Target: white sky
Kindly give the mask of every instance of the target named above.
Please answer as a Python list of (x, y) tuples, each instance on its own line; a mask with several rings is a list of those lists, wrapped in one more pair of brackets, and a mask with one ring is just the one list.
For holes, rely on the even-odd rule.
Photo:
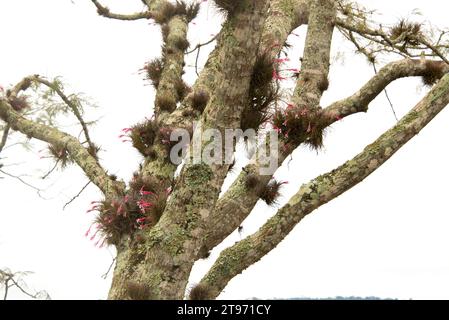
[[(445, 110), (388, 162), (362, 183), (304, 219), (278, 247), (256, 264), (231, 281), (220, 297), (226, 299), (288, 297), (370, 296), (423, 299), (449, 299), (449, 293), (449, 224), (447, 190), (449, 153), (446, 144), (449, 110)], [(36, 73), (50, 77), (61, 76), (74, 92), (85, 92), (99, 105), (90, 119), (101, 117), (101, 123), (92, 130), (94, 140), (106, 150), (101, 153), (102, 164), (110, 171), (127, 180), (141, 159), (136, 151), (117, 138), (120, 130), (150, 115), (154, 93), (138, 73), (144, 62), (160, 54), (161, 37), (157, 27), (147, 21), (131, 22), (113, 21), (99, 17), (90, 1), (4, 0), (0, 2), (1, 53), (0, 58), (0, 85), (7, 86), (30, 74)], [(86, 182), (80, 169), (72, 168), (62, 173), (58, 172), (46, 183), (30, 177), (23, 177), (41, 186), (52, 185), (44, 194), (48, 201), (40, 199), (34, 191), (9, 178), (0, 179), (1, 208), (0, 213), (0, 267), (8, 267), (14, 270), (33, 270), (35, 274), (26, 279), (30, 287), (47, 290), (54, 299), (106, 299), (111, 279), (100, 278), (112, 261), (113, 249), (97, 249), (84, 235), (94, 216), (85, 214), (90, 201), (99, 199), (100, 193), (91, 185), (73, 204), (63, 211), (63, 204), (79, 191)], [(371, 105), (368, 114), (355, 115), (334, 125), (327, 135), (325, 150), (317, 154), (306, 149), (296, 151), (289, 165), (280, 169), (276, 177), (290, 182), (284, 190), (283, 204), (305, 182), (319, 174), (331, 170), (359, 152), (395, 122), (385, 97), (381, 95)], [(323, 99), (323, 106), (350, 94), (372, 76), (372, 69), (362, 57), (353, 55), (353, 48), (337, 38), (332, 54), (343, 58), (333, 60), (330, 79), (331, 87)], [(382, 11), (386, 22), (394, 22), (418, 7), (426, 20), (437, 26), (445, 27), (446, 9), (441, 1), (379, 1), (361, 1)], [(40, 177), (53, 165), (50, 161), (38, 159), (38, 151), (45, 146), (37, 142), (32, 151), (26, 153), (17, 148), (6, 149), (2, 163), (24, 163), (4, 170)], [(404, 115), (427, 91), (420, 86), (419, 78), (396, 81), (387, 88), (399, 116)], [(191, 44), (207, 40), (219, 30), (220, 19), (207, 4), (203, 4), (202, 13), (190, 30)], [(260, 202), (251, 216), (244, 223), (244, 236), (253, 232), (275, 211)], [(239, 240), (240, 236), (235, 232), (205, 261), (195, 266), (191, 282), (197, 282), (223, 248)], [(290, 51), (291, 67), (298, 68), (305, 28), (301, 28), (289, 41), (296, 46)], [(142, 7), (140, 0), (130, 1), (109, 0), (105, 2), (113, 9), (129, 12)], [(193, 68), (188, 68), (186, 78), (191, 84), (194, 79)], [(13, 291), (10, 298), (22, 298)]]

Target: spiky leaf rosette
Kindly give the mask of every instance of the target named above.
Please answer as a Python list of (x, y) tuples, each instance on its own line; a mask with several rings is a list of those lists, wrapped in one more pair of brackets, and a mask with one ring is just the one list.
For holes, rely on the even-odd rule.
[(433, 85), (444, 76), (444, 68), (442, 63), (437, 61), (426, 61), (425, 64), (425, 71), (422, 77), (423, 84), (427, 86), (431, 86)]
[(73, 161), (70, 157), (70, 156), (66, 147), (59, 145), (49, 145), (48, 148), (50, 155), (54, 160), (58, 162), (61, 167), (62, 168), (66, 168), (65, 167), (70, 164), (74, 162)]
[(291, 105), (285, 110), (279, 110), (274, 113), (272, 120), (274, 129), (278, 131), (282, 139), (288, 144), (292, 144), (294, 147), (304, 142), (313, 148), (318, 149), (322, 148), (324, 131), (329, 121), (323, 113), (322, 109), (310, 109), (306, 107), (298, 107)]
[(418, 39), (422, 34), (421, 30), (422, 26), (421, 24), (417, 23), (410, 22), (402, 18), (396, 25), (391, 28), (390, 32), (390, 36), (392, 40), (401, 42), (405, 45), (418, 45), (419, 43)]
[(132, 127), (130, 136), (132, 141), (133, 146), (144, 156), (149, 156), (152, 151), (152, 147), (157, 133), (158, 131), (158, 127), (155, 121), (151, 120), (146, 121), (138, 124)]
[(280, 195), (280, 187), (287, 182), (280, 182), (274, 179), (267, 184), (265, 184), (261, 181), (257, 175), (253, 174), (248, 174), (245, 180), (245, 186), (247, 190), (251, 190), (253, 192), (257, 195), (269, 205), (273, 205), (277, 203), (277, 200)]
[(249, 93), (249, 102), (242, 115), (241, 122), (241, 129), (244, 131), (251, 128), (251, 129), (258, 130), (263, 123), (267, 122), (270, 116), (270, 107), (274, 101), (278, 98), (277, 92), (273, 84), (273, 75), (275, 68), (273, 62), (268, 54), (264, 54), (257, 57), (251, 77)]
[(178, 97), (177, 98), (178, 101), (182, 101), (187, 95), (191, 90), (187, 83), (186, 83), (181, 79), (175, 82), (175, 89)]
[(157, 97), (156, 102), (157, 107), (162, 111), (171, 112), (175, 110), (176, 108), (176, 99), (172, 95), (166, 94), (164, 94)]
[(209, 100), (209, 95), (206, 90), (202, 90), (201, 89), (196, 91), (190, 97), (192, 108), (202, 113), (207, 105)]
[(157, 89), (158, 88), (161, 77), (162, 71), (164, 67), (164, 64), (162, 59), (157, 58), (152, 60), (145, 65), (143, 69), (145, 72), (146, 79), (151, 81), (153, 86)]
[(268, 205), (273, 205), (277, 203), (277, 199), (279, 198), (280, 194), (280, 189), (283, 184), (285, 184), (285, 182), (280, 182), (276, 180), (271, 180), (266, 186), (260, 190), (259, 195), (261, 199), (265, 201)]

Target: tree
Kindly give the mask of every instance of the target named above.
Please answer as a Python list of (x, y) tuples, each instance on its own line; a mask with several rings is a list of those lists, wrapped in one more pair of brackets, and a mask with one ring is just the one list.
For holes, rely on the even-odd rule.
[[(186, 163), (178, 175), (169, 153), (175, 145), (169, 138), (180, 127), (191, 133), (194, 120), (201, 120), (202, 130), (215, 129), (224, 137), (226, 129), (251, 129), (263, 131), (264, 125), (270, 126), (279, 140), (278, 162), (283, 163), (295, 149), (304, 144), (316, 149), (322, 148), (324, 131), (332, 124), (355, 113), (366, 112), (371, 102), (394, 80), (418, 75), (431, 90), (410, 112), (359, 154), (339, 167), (304, 184), (292, 198), (255, 233), (223, 251), (211, 269), (189, 295), (193, 299), (216, 298), (231, 279), (275, 248), (303, 218), (317, 208), (337, 197), (365, 179), (430, 122), (449, 103), (446, 31), (438, 33), (421, 24), (403, 20), (388, 28), (375, 22), (371, 12), (352, 2), (325, 0), (269, 0), (247, 1), (213, 0), (226, 17), (222, 29), (215, 39), (216, 45), (191, 89), (182, 80), (185, 54), (188, 49), (187, 29), (201, 7), (197, 4), (173, 3), (164, 0), (144, 1), (144, 11), (131, 14), (117, 14), (98, 1), (92, 0), (101, 17), (122, 20), (148, 19), (160, 25), (163, 37), (163, 57), (146, 63), (143, 71), (156, 90), (154, 117), (123, 130), (123, 134), (144, 157), (144, 161), (128, 184), (107, 172), (101, 164), (97, 155), (99, 148), (90, 138), (89, 123), (84, 120), (83, 99), (77, 95), (67, 95), (59, 79), (50, 81), (39, 75), (28, 76), (11, 88), (5, 88), (0, 103), (0, 117), (4, 123), (1, 147), (5, 146), (11, 130), (48, 143), (48, 151), (58, 165), (77, 164), (105, 196), (91, 208), (98, 211), (97, 226), (104, 242), (117, 248), (117, 257), (112, 286), (109, 295), (110, 299), (183, 299), (192, 266), (242, 224), (260, 198), (269, 204), (275, 203), (283, 182), (274, 180), (272, 174), (261, 174), (265, 159), (258, 153), (241, 172), (223, 196), (219, 197), (222, 185), (232, 166), (232, 161), (223, 163)], [(384, 56), (399, 55), (401, 59), (382, 66), (376, 75), (351, 96), (323, 107), (321, 97), (329, 85), (330, 50), (335, 32), (341, 33), (375, 67)], [(308, 25), (300, 70), (284, 70), (286, 39), (300, 25)], [(74, 114), (84, 135), (81, 140), (55, 126), (53, 115), (62, 112)], [(282, 86), (284, 79), (291, 75), (297, 78), (293, 94), (285, 94)], [(212, 145), (217, 152), (223, 147), (213, 138)], [(41, 103), (37, 109), (30, 99)], [(270, 141), (264, 139), (259, 145), (264, 146)], [(205, 144), (211, 140), (202, 136)], [(193, 48), (200, 51), (203, 44)], [(29, 99), (24, 95), (31, 90)]]

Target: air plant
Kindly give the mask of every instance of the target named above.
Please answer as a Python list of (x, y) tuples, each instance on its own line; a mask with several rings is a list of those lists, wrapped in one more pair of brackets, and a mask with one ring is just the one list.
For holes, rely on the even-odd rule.
[(136, 125), (132, 127), (129, 133), (133, 146), (144, 156), (149, 156), (151, 152), (154, 141), (158, 131), (158, 127), (157, 123), (153, 120), (147, 120), (143, 122)]
[(207, 105), (209, 100), (209, 94), (204, 90), (199, 89), (201, 90), (197, 90), (192, 94), (190, 99), (191, 101), (192, 108), (202, 113)]
[(444, 76), (445, 72), (444, 71), (444, 67), (442, 63), (437, 61), (426, 61), (425, 64), (425, 70), (423, 75), (422, 76), (422, 81), (425, 86), (431, 86), (433, 85)]
[(212, 291), (209, 286), (202, 284), (198, 284), (191, 288), (191, 289), (189, 293), (189, 299), (192, 300), (206, 300), (210, 299)]

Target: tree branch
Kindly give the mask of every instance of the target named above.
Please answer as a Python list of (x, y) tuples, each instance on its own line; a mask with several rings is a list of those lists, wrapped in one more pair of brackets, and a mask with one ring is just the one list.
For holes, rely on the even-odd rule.
[(54, 90), (63, 101), (71, 110), (79, 122), (81, 126), (86, 140), (91, 150), (95, 150), (96, 146), (92, 143), (87, 126), (87, 125), (82, 117), (77, 105), (70, 100), (64, 93), (59, 86), (54, 84), (43, 78), (38, 76), (33, 76), (29, 78), (32, 79), (31, 80), (44, 85), (53, 90)]
[(333, 103), (324, 110), (326, 114), (330, 124), (346, 116), (359, 112), (366, 112), (369, 104), (375, 98), (393, 81), (404, 77), (421, 76), (425, 76), (428, 71), (428, 62), (439, 68), (445, 73), (449, 72), (449, 66), (442, 62), (427, 60), (419, 60), (405, 59), (396, 62), (392, 62), (380, 69), (378, 73), (369, 80), (364, 86), (351, 96)]
[(55, 128), (34, 122), (25, 118), (13, 109), (6, 100), (0, 98), (0, 118), (9, 124), (13, 130), (19, 131), (26, 135), (51, 144), (65, 147), (73, 160), (77, 163), (91, 181), (99, 187), (106, 197), (115, 197), (125, 188), (118, 182), (112, 181), (102, 167), (98, 163), (80, 143), (76, 138)]
[[(387, 85), (399, 78), (414, 76), (421, 76), (425, 75), (427, 71), (427, 67), (426, 63), (431, 60), (417, 60), (406, 59), (390, 63), (385, 66), (357, 92), (351, 96), (342, 100), (336, 102), (324, 109), (323, 118), (327, 120), (326, 127), (341, 119), (357, 112), (366, 112), (369, 103), (385, 89)], [(218, 200), (214, 211), (211, 217), (211, 225), (216, 225), (219, 221), (223, 227), (220, 229), (212, 228), (206, 239), (204, 251), (208, 251), (217, 245), (237, 228), (251, 212), (260, 197), (252, 192), (247, 192), (245, 186), (245, 180), (248, 173), (257, 174), (260, 168), (256, 159), (248, 165), (222, 197)], [(444, 62), (432, 61), (430, 62), (442, 68), (443, 72), (449, 72), (448, 66)], [(279, 162), (284, 161), (290, 153), (279, 152)], [(271, 176), (258, 175), (259, 180), (267, 184)]]
[[(331, 40), (334, 27), (333, 22), (335, 14), (335, 9), (330, 1), (324, 0), (310, 1), (308, 9), (310, 13), (308, 19), (308, 31), (305, 44), (302, 69), (292, 99), (296, 106), (304, 105), (311, 110), (319, 108), (319, 103), (323, 92), (320, 88), (320, 84), (323, 78), (327, 79), (329, 70), (330, 48)], [(217, 201), (216, 206), (210, 217), (210, 230), (206, 238), (202, 252), (207, 252), (217, 245), (236, 229), (250, 213), (259, 199), (259, 195), (245, 188), (246, 177), (250, 174), (255, 175), (261, 184), (268, 184), (273, 175), (260, 175), (261, 165), (257, 153), (251, 163), (245, 167), (243, 171), (223, 196)], [(277, 162), (282, 163), (294, 148), (287, 149), (281, 146)], [(282, 31), (276, 28), (276, 35), (285, 41), (291, 30), (287, 28)], [(272, 26), (271, 19), (278, 19), (277, 15), (268, 18), (267, 25)], [(218, 222), (221, 227), (217, 228)]]
[(148, 19), (152, 18), (152, 14), (148, 11), (135, 13), (131, 14), (119, 14), (110, 12), (109, 8), (100, 4), (97, 0), (91, 0), (94, 5), (96, 6), (98, 14), (104, 17), (113, 19), (131, 21), (142, 19)]
[(278, 245), (303, 218), (317, 208), (339, 196), (359, 183), (376, 170), (407, 142), (418, 133), (449, 103), (449, 75), (446, 75), (416, 106), (391, 129), (382, 134), (376, 141), (368, 146), (356, 157), (334, 170), (318, 177), (304, 185), (300, 189), (289, 201), (286, 205), (282, 208), (255, 233), (222, 252), (217, 260), (200, 283), (211, 287), (211, 298), (217, 297), (231, 279), (259, 260)]

